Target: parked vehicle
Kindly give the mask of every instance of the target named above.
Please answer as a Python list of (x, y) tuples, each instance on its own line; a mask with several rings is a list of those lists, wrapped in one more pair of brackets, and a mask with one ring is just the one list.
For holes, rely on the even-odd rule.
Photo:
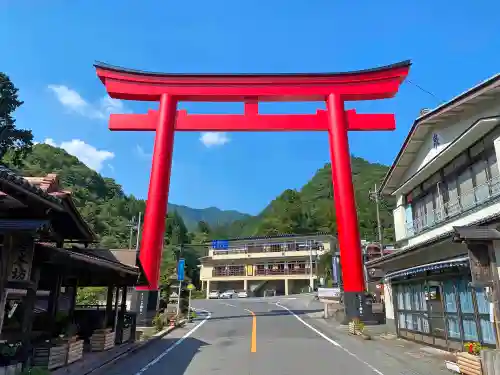
[(241, 292), (240, 290), (237, 294), (238, 298), (247, 298), (248, 296), (248, 295), (247, 291), (243, 290)]
[(229, 299), (234, 297), (237, 296), (237, 292), (236, 294), (235, 290), (228, 290), (224, 292), (220, 295), (221, 300), (222, 299)]
[(209, 293), (209, 299), (219, 299), (220, 297), (220, 292), (218, 290), (214, 290)]

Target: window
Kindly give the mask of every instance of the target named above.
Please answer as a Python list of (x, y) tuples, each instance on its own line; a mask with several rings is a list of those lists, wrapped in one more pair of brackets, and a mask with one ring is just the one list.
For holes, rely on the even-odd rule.
[(488, 164), (488, 170), (490, 183), (490, 187), (492, 196), (496, 196), (499, 195), (500, 191), (500, 177), (499, 179), (500, 172), (497, 161), (496, 153), (492, 152), (489, 156), (487, 160)]
[[(500, 171), (490, 134), (459, 155), (441, 170), (433, 175), (422, 184), (414, 188), (406, 197), (406, 201), (411, 208), (406, 211), (406, 236), (412, 236), (427, 228), (434, 226), (438, 223), (484, 203), (492, 198), (500, 195)], [(500, 126), (495, 132), (500, 136)]]
[(414, 201), (413, 210), (414, 217), (413, 226), (416, 233), (420, 232), (424, 227), (425, 219), (425, 202), (421, 199)]
[(455, 178), (451, 178), (453, 179), (448, 180), (446, 184), (447, 186), (447, 202), (446, 206), (447, 212), (448, 215), (452, 216), (460, 212), (458, 189), (457, 179)]
[(424, 198), (425, 210), (425, 220), (424, 224), (426, 228), (427, 227), (434, 225), (435, 221), (434, 206), (434, 198), (432, 193), (428, 193)]
[(489, 198), (489, 188), (487, 182), (488, 182), (487, 173), (487, 165), (485, 161), (481, 160), (472, 165), (472, 175), (473, 175), (476, 188), (475, 189), (475, 199), (476, 203), (481, 203), (485, 201)]
[(474, 189), (472, 178), (472, 174), (470, 169), (467, 169), (460, 173), (457, 179), (459, 189), (460, 193), (460, 201), (462, 209), (467, 209), (473, 207), (475, 203), (474, 192), (473, 187)]
[[(482, 288), (477, 289), (469, 286), (470, 279), (457, 275), (451, 274), (439, 277), (440, 281), (432, 276), (420, 281), (405, 281), (400, 284), (393, 285), (393, 290), (395, 294), (395, 315), (398, 320), (398, 335), (407, 336), (401, 331), (411, 331), (433, 337), (440, 338), (447, 336), (448, 340), (457, 342), (464, 341), (477, 341), (484, 345), (495, 345), (495, 334), (494, 325), (489, 320), (489, 304)], [(434, 300), (427, 299), (426, 295), (430, 285), (440, 288), (440, 297)], [(442, 345), (435, 340), (434, 345)], [(424, 342), (430, 342), (425, 338)]]

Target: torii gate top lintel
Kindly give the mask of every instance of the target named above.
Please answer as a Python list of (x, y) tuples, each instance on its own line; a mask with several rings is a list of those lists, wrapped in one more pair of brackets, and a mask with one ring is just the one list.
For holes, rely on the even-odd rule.
[(397, 93), (399, 86), (408, 74), (411, 62), (407, 60), (395, 64), (363, 70), (337, 73), (254, 74), (175, 74), (148, 72), (118, 67), (99, 62), (94, 64), (98, 76), (105, 86), (108, 93), (112, 98), (127, 100), (148, 101), (159, 101), (162, 94), (172, 95), (177, 101), (244, 102), (249, 100), (262, 101), (323, 101), (332, 93), (340, 95), (344, 101), (370, 100), (390, 98)]

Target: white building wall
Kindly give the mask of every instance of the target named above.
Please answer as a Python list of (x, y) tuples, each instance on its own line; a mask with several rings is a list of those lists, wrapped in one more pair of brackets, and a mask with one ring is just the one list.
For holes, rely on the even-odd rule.
[[(444, 149), (448, 146), (470, 127), (481, 118), (492, 117), (500, 115), (500, 100), (499, 100), (488, 103), (488, 107), (475, 113), (475, 114), (453, 122), (444, 122), (442, 126), (435, 126), (435, 129), (430, 132), (423, 143), (420, 149), (416, 154), (414, 162), (408, 168), (402, 180), (404, 182), (428, 164), (432, 160)], [(433, 134), (437, 134), (440, 145), (434, 149), (433, 145)]]
[[(435, 151), (432, 146), (432, 132), (422, 145), (413, 164), (409, 167), (402, 181), (405, 181), (420, 169), (424, 168), (441, 150), (452, 142), (480, 118), (498, 116), (500, 112), (500, 104), (496, 102), (496, 106), (487, 110), (480, 111), (479, 114), (464, 119), (454, 124), (443, 127), (439, 130), (441, 138), (441, 146)], [(456, 220), (452, 221), (440, 226), (438, 225), (416, 236), (409, 238), (403, 247), (414, 246), (439, 236), (453, 229), (453, 226), (461, 226), (468, 225), (480, 219), (494, 214), (500, 212), (500, 203), (498, 202), (491, 205), (477, 208), (472, 210), (463, 216), (459, 216)], [(406, 232), (407, 226), (404, 199), (404, 195), (397, 195), (397, 206), (393, 213), (396, 241), (404, 240), (407, 236)], [(495, 151), (497, 156), (497, 160), (500, 160), (500, 137), (494, 141)], [(425, 169), (421, 172), (425, 173)], [(429, 173), (429, 177), (433, 174)], [(500, 162), (498, 164), (500, 169)]]

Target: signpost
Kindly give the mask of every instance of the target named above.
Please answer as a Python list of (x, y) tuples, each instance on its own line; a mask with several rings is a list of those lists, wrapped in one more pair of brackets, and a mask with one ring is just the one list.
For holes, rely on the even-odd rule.
[(184, 280), (185, 272), (185, 260), (186, 259), (182, 258), (178, 260), (177, 271), (177, 279), (179, 282), (178, 300), (177, 303), (177, 316), (180, 316), (180, 307), (181, 309), (180, 300), (181, 302), (182, 281)]
[(192, 314), (191, 313), (191, 295), (193, 288), (194, 290), (194, 285), (191, 283), (189, 283), (187, 287), (188, 291), (189, 291), (188, 308), (188, 321), (191, 321)]

